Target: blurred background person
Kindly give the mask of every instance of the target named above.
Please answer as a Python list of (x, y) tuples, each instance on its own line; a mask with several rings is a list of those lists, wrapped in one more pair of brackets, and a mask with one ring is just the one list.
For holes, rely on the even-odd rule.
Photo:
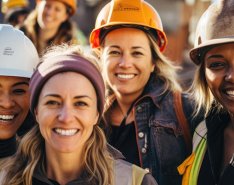
[(72, 22), (70, 18), (74, 15), (77, 9), (77, 4), (76, 0), (37, 0), (36, 7), (29, 15), (20, 29), (30, 38), (36, 47), (40, 56), (46, 48), (51, 45), (56, 45), (64, 43), (77, 44), (86, 45), (86, 38), (74, 22)]
[(3, 13), (4, 17), (4, 23), (10, 24), (14, 26), (21, 26), (26, 18), (30, 11), (29, 4), (28, 0), (2, 0), (1, 11)]

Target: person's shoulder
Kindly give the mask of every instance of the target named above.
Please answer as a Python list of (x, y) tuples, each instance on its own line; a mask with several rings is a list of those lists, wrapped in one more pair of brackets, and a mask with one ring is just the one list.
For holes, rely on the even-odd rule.
[(145, 174), (143, 179), (141, 185), (158, 185), (158, 184), (154, 178), (150, 173), (146, 173), (148, 174)]
[(133, 184), (136, 185), (158, 185), (156, 181), (153, 176), (149, 173), (149, 171), (142, 168), (133, 164), (132, 166), (133, 172), (132, 170)]
[(117, 181), (116, 184), (120, 184), (123, 185), (127, 184), (142, 185), (157, 185), (157, 184), (155, 180), (149, 172), (135, 165), (121, 159), (116, 159), (115, 161), (115, 165), (114, 169), (115, 175)]

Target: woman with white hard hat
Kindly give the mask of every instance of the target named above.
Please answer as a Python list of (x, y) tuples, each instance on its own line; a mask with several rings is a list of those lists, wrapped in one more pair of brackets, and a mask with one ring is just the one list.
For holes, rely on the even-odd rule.
[(180, 173), (184, 174), (183, 179), (183, 185), (209, 185), (229, 185), (234, 184), (234, 99), (234, 0), (218, 0), (218, 1), (209, 6), (198, 22), (194, 47), (190, 52), (190, 56), (193, 62), (198, 66), (195, 77), (192, 92), (196, 100), (197, 111), (204, 109), (206, 113), (206, 117), (204, 121), (199, 124), (193, 138), (193, 153), (179, 168)]
[(31, 115), (29, 112), (29, 80), (32, 74), (34, 69), (37, 65), (39, 61), (38, 55), (36, 50), (32, 42), (25, 36), (23, 32), (16, 29), (9, 25), (4, 24), (0, 24), (0, 92), (0, 158), (4, 158), (9, 156), (15, 153), (17, 144), (16, 137), (18, 131), (18, 135), (22, 135), (26, 132), (31, 128), (33, 123)]

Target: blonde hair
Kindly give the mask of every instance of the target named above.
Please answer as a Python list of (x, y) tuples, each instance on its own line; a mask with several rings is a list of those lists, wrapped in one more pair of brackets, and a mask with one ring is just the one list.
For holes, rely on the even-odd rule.
[(172, 91), (181, 91), (181, 87), (179, 83), (178, 82), (178, 76), (176, 72), (179, 68), (173, 64), (173, 62), (166, 58), (159, 50), (159, 48), (157, 44), (153, 38), (150, 34), (147, 34), (148, 39), (149, 37), (151, 51), (152, 53), (153, 61), (155, 65), (155, 72), (156, 76), (163, 80), (165, 83), (165, 91), (169, 90)]
[(195, 109), (194, 116), (197, 116), (203, 110), (206, 117), (213, 106), (219, 109), (222, 107), (220, 103), (219, 103), (215, 100), (213, 95), (207, 83), (205, 75), (205, 65), (203, 61), (198, 67), (196, 70), (194, 80), (190, 89), (189, 90), (190, 95), (194, 98), (195, 102)]
[[(4, 163), (3, 167), (6, 174), (2, 182), (4, 183), (1, 185), (32, 185), (32, 177), (35, 169), (38, 164), (40, 168), (45, 171), (44, 162), (45, 164), (45, 152), (44, 139), (41, 134), (39, 128), (38, 123), (34, 128), (25, 135), (20, 142), (18, 150), (16, 154)], [(84, 171), (88, 173), (90, 176), (89, 178), (90, 182), (95, 182), (95, 184), (104, 185), (112, 185), (114, 180), (113, 171), (113, 159), (110, 153), (108, 152), (106, 139), (104, 133), (98, 125), (95, 125), (92, 133), (90, 137), (86, 142), (84, 148), (84, 155), (82, 158), (84, 166)], [(56, 55), (65, 54), (77, 54), (82, 56), (98, 66), (93, 57), (86, 54), (82, 54), (79, 46), (69, 46), (65, 44), (65, 45), (53, 47), (43, 56), (42, 60), (47, 57)], [(89, 60), (87, 57), (89, 56)]]

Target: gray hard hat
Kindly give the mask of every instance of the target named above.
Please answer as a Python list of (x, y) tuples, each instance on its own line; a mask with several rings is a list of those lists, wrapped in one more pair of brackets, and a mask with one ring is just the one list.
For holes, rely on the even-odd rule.
[(211, 48), (217, 45), (222, 44), (234, 42), (234, 0), (218, 0), (218, 1), (210, 5), (209, 7), (204, 13), (201, 17), (198, 23), (197, 27), (195, 40), (194, 47), (190, 52), (190, 56), (192, 60), (195, 64), (199, 65), (202, 61), (206, 52)]

